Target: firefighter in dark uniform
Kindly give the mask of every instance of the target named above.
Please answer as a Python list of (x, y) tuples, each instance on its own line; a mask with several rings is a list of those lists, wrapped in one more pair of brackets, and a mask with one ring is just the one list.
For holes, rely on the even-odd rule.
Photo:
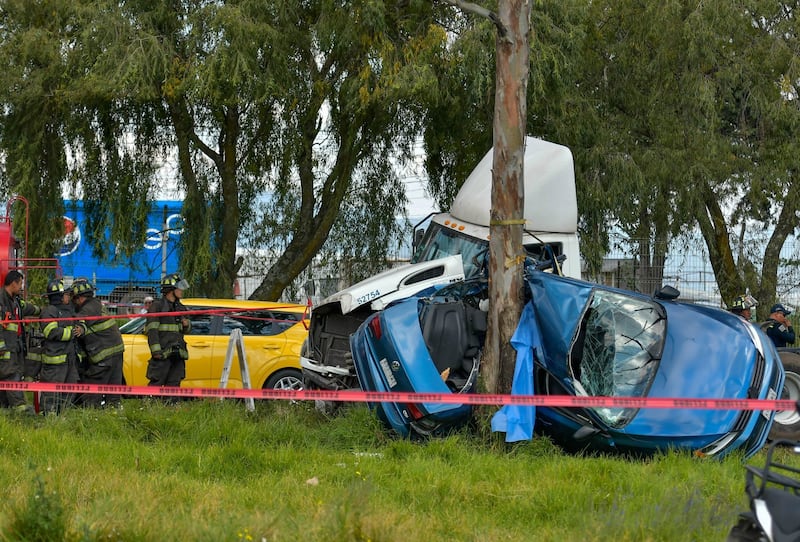
[[(23, 376), (24, 356), (24, 326), (19, 320), (38, 315), (41, 309), (21, 299), (19, 293), (23, 289), (24, 277), (18, 270), (12, 270), (7, 273), (0, 291), (0, 306), (3, 321), (0, 330), (0, 381), (21, 381)], [(33, 408), (28, 405), (23, 391), (0, 391), (0, 406), (12, 408), (20, 412), (29, 413), (34, 413)]]
[[(107, 315), (100, 300), (94, 297), (95, 288), (84, 278), (78, 278), (71, 284), (72, 300), (76, 308), (76, 317), (87, 319), (79, 321), (85, 330), (80, 340), (87, 358), (81, 377), (83, 383), (95, 385), (121, 385), (123, 380), (122, 370), (124, 345), (116, 320), (109, 318), (97, 318)], [(120, 395), (110, 394), (104, 396), (99, 394), (86, 394), (83, 399), (83, 404), (87, 406), (120, 408)]]
[(25, 356), (23, 368), (23, 379), (27, 382), (38, 381), (41, 367), (42, 345), (43, 338), (42, 331), (43, 323), (37, 322), (31, 322), (26, 328), (26, 333), (27, 345), (25, 349)]
[(761, 324), (761, 328), (770, 338), (777, 347), (785, 347), (789, 344), (794, 344), (795, 340), (795, 333), (788, 317), (792, 312), (779, 303), (772, 306), (768, 320)]
[[(41, 382), (62, 383), (69, 383), (73, 384), (78, 382), (78, 357), (76, 339), (83, 335), (84, 327), (71, 319), (75, 314), (70, 302), (70, 292), (65, 289), (62, 279), (54, 279), (48, 283), (46, 291), (50, 303), (42, 310), (41, 317), (45, 321), (41, 323), (43, 337), (42, 341), (41, 366), (39, 377)], [(74, 393), (43, 393), (41, 395), (41, 408), (44, 414), (58, 413), (72, 403)]]
[(750, 321), (752, 317), (752, 309), (758, 306), (758, 302), (751, 295), (745, 294), (736, 297), (732, 303), (729, 310), (733, 313), (741, 317), (747, 321)]
[(152, 302), (148, 310), (146, 330), (151, 354), (146, 375), (150, 386), (179, 386), (185, 377), (185, 363), (188, 358), (188, 352), (184, 336), (191, 328), (190, 320), (174, 313), (188, 310), (181, 302), (184, 290), (188, 287), (188, 283), (177, 274), (166, 275), (161, 282), (161, 297)]

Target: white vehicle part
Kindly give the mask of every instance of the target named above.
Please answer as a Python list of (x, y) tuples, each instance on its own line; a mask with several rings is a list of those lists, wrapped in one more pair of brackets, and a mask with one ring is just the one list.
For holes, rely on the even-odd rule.
[(309, 358), (301, 356), (300, 359), (300, 364), (302, 368), (322, 374), (330, 373), (342, 376), (350, 376), (351, 374), (349, 369), (345, 367), (322, 365), (317, 364), (315, 361)]
[(755, 499), (754, 502), (755, 513), (759, 524), (770, 542), (774, 541), (772, 530), (772, 520), (771, 515), (765, 501), (761, 499)]
[[(568, 147), (531, 137), (526, 137), (524, 165), (524, 207), (525, 229), (536, 232), (577, 233), (577, 203), (573, 157)], [(493, 150), (490, 149), (467, 178), (456, 196), (450, 209), (450, 213), (455, 220), (485, 227), (489, 227), (493, 160)]]
[(339, 303), (341, 310), (341, 314), (347, 314), (368, 303), (373, 310), (381, 310), (390, 302), (399, 299), (404, 299), (433, 286), (449, 284), (465, 280), (462, 260), (460, 255), (453, 255), (440, 259), (410, 264), (390, 269), (347, 288), (325, 299), (320, 305), (326, 305), (332, 303)]

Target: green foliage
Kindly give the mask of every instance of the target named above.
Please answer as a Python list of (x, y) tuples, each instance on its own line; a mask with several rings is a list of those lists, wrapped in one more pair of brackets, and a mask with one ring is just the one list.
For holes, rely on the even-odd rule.
[(10, 519), (0, 538), (5, 541), (12, 542), (50, 542), (71, 540), (68, 531), (70, 518), (65, 505), (57, 492), (52, 490), (48, 491), (45, 483), (39, 475), (33, 481), (33, 489), (25, 502), (11, 507), (9, 515)]
[[(196, 294), (229, 295), (238, 269), (237, 246), (268, 255), (257, 297), (274, 298), (312, 259), (368, 262), (353, 274), (369, 274), (385, 260), (390, 240), (403, 235), (394, 220), (405, 206), (401, 171), (422, 133), (431, 192), (443, 209), (491, 143), (495, 88), (495, 34), (492, 22), (460, 11), (448, 3), (419, 0), (330, 2), (190, 0), (179, 2), (89, 0), (7, 0), (0, 5), (0, 103), (0, 150), (3, 154), (0, 193), (24, 195), (30, 202), (28, 257), (50, 257), (62, 237), (62, 194), (87, 200), (90, 220), (87, 236), (98, 254), (126, 256), (144, 240), (146, 209), (168, 175), (186, 197), (181, 271), (191, 278)], [(759, 0), (743, 5), (717, 0), (700, 4), (676, 0), (656, 4), (544, 0), (533, 7), (527, 132), (568, 145), (575, 152), (583, 255), (595, 269), (607, 247), (611, 227), (648, 241), (637, 247), (644, 267), (657, 265), (661, 248), (679, 233), (698, 224), (706, 240), (724, 297), (748, 287), (765, 303), (774, 295), (775, 264), (800, 204), (794, 157), (800, 152), (796, 16), (781, 5)], [(22, 236), (21, 206), (13, 206), (18, 237)], [(178, 163), (173, 171), (161, 170), (165, 157)], [(764, 253), (753, 253), (752, 243), (768, 242)]]
[[(441, 13), (428, 2), (271, 2), (265, 0), (164, 2), (91, 0), (68, 2), (52, 0), (32, 3), (11, 0), (0, 7), (3, 22), (0, 58), (9, 68), (2, 74), (0, 142), (5, 159), (5, 189), (28, 197), (37, 213), (28, 256), (50, 256), (61, 237), (61, 200), (63, 191), (86, 201), (90, 223), (86, 231), (97, 255), (127, 255), (143, 242), (147, 206), (168, 174), (185, 195), (181, 271), (191, 279), (196, 295), (230, 295), (241, 261), (237, 259), (236, 247), (247, 243), (255, 250), (281, 251), (258, 296), (275, 298), (327, 242), (326, 252), (381, 262), (398, 227), (392, 221), (406, 203), (394, 161), (407, 158), (419, 126), (421, 97), (433, 93), (437, 83), (435, 60), (447, 36), (434, 24)], [(169, 173), (162, 168), (165, 159), (177, 159), (177, 168)], [(352, 231), (356, 219), (361, 236), (345, 237), (341, 232)], [(339, 213), (356, 209), (361, 214), (339, 220)]]
[[(791, 215), (796, 208), (793, 158), (796, 140), (785, 127), (796, 125), (799, 116), (792, 90), (778, 83), (797, 69), (788, 49), (796, 50), (793, 20), (777, 3), (753, 2), (745, 6), (723, 2), (692, 3), (676, 0), (654, 4), (631, 2), (593, 2), (589, 10), (581, 56), (572, 58), (581, 69), (575, 72), (578, 92), (570, 126), (587, 126), (586, 140), (575, 140), (567, 134), (560, 140), (575, 150), (583, 228), (582, 245), (602, 241), (610, 225), (649, 243), (640, 247), (641, 264), (646, 267), (659, 257), (652, 247), (663, 246), (681, 232), (698, 225), (705, 238), (723, 298), (728, 299), (750, 287), (755, 293), (761, 284), (773, 281), (775, 270), (770, 267), (793, 224), (782, 225), (781, 207)], [(749, 249), (756, 232), (770, 230), (775, 247), (755, 256)], [(593, 251), (591, 260), (596, 264), (601, 251)], [(754, 277), (755, 266), (760, 267), (761, 280)]]
[[(566, 455), (545, 438), (508, 445), (497, 439), (490, 442), (466, 428), (445, 438), (417, 442), (398, 439), (386, 432), (370, 412), (361, 405), (344, 406), (342, 414), (328, 420), (308, 403), (261, 401), (250, 414), (239, 401), (193, 400), (174, 406), (138, 399), (125, 399), (122, 412), (72, 409), (55, 418), (0, 417), (0, 476), (9, 504), (0, 514), (0, 529), (6, 540), (312, 540), (426, 541), (431, 540), (701, 540), (722, 539), (746, 506), (743, 465), (739, 457), (708, 461), (675, 452), (640, 461), (621, 457)], [(780, 461), (798, 466), (798, 457), (780, 449)], [(751, 459), (752, 464), (763, 463), (763, 453)]]
[[(532, 14), (531, 74), (528, 89), (528, 132), (570, 146), (575, 158), (582, 254), (590, 271), (597, 269), (608, 248), (609, 232), (616, 229), (643, 241), (636, 248), (640, 269), (659, 282), (658, 269), (670, 240), (698, 225), (705, 239), (724, 299), (750, 288), (761, 299), (773, 299), (777, 260), (785, 239), (794, 232), (799, 198), (795, 158), (800, 150), (795, 134), (800, 120), (797, 96), (797, 17), (783, 5), (762, 1), (741, 4), (719, 1), (700, 3), (677, 0), (651, 4), (625, 0), (606, 2), (536, 2)], [(425, 121), (425, 145), (431, 188), (441, 207), (446, 208), (473, 166), (490, 146), (494, 92), (494, 31), (490, 22), (467, 14), (453, 19), (438, 93), (431, 97)]]

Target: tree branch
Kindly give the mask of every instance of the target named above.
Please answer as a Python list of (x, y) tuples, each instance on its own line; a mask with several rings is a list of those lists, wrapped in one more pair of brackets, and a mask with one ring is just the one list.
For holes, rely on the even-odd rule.
[(500, 20), (498, 14), (479, 5), (474, 3), (461, 0), (444, 0), (444, 2), (458, 8), (464, 12), (471, 13), (490, 20), (494, 24), (497, 29), (499, 37), (504, 38), (507, 34), (507, 30), (504, 24)]

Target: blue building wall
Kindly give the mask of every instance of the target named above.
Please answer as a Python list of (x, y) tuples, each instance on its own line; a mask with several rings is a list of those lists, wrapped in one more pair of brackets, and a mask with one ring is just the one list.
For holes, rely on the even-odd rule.
[[(92, 249), (85, 232), (86, 218), (82, 201), (65, 200), (65, 225), (66, 233), (63, 244), (56, 255), (62, 273), (67, 281), (79, 277), (87, 277), (97, 288), (97, 294), (114, 302), (124, 302), (131, 296), (124, 293), (156, 290), (162, 275), (162, 262), (166, 263), (166, 273), (178, 272), (179, 265), (177, 249), (183, 226), (181, 214), (182, 201), (156, 201), (152, 205), (148, 220), (148, 237), (140, 249), (130, 258), (114, 256), (113, 247), (108, 258), (99, 259), (92, 254)], [(133, 297), (143, 297), (144, 293), (137, 294)]]

